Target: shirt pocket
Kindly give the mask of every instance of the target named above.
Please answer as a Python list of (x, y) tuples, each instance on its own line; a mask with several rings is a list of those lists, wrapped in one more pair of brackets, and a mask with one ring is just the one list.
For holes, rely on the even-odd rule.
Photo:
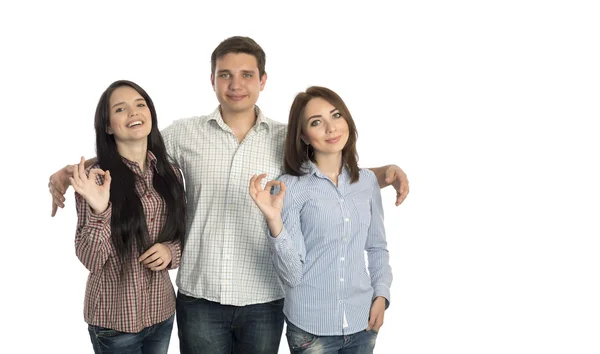
[(356, 216), (359, 222), (364, 225), (369, 226), (371, 221), (371, 208), (370, 199), (360, 198), (354, 198), (353, 201), (354, 207), (357, 215)]

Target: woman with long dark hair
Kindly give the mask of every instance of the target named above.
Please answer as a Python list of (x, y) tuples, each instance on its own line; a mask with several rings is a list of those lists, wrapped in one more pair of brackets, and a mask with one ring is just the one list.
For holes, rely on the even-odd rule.
[(74, 187), (78, 219), (75, 243), (77, 256), (90, 272), (86, 288), (84, 314), (95, 353), (137, 353), (150, 354), (167, 353), (175, 311), (175, 293), (167, 270), (178, 268), (185, 229), (185, 197), (182, 177), (178, 169), (171, 163), (158, 127), (155, 108), (148, 94), (138, 85), (130, 81), (120, 80), (111, 84), (100, 97), (95, 116), (97, 163), (85, 170), (83, 156), (80, 164), (75, 166), (71, 183)]
[[(288, 345), (292, 353), (322, 353), (372, 354), (378, 332), (383, 323), (384, 312), (389, 303), (392, 277), (385, 235), (381, 197), (377, 178), (371, 170), (358, 168), (358, 156), (356, 150), (357, 132), (352, 116), (342, 99), (330, 89), (313, 86), (296, 96), (291, 108), (285, 145), (285, 174), (276, 181), (269, 181), (263, 189), (261, 181), (266, 175), (253, 176), (250, 182), (249, 194), (266, 217), (270, 231), (269, 243), (273, 252), (274, 265), (285, 289), (284, 313), (286, 317)], [(278, 187), (279, 191), (271, 194), (272, 187)], [(368, 266), (364, 263), (367, 252)]]

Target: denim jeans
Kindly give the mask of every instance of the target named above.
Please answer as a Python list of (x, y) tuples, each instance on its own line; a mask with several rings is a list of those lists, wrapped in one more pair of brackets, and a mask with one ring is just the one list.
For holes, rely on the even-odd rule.
[(174, 321), (174, 314), (168, 319), (160, 323), (145, 328), (138, 333), (129, 333), (121, 332), (111, 329), (90, 325), (88, 325), (88, 329), (95, 353), (98, 354), (167, 354)]
[(190, 297), (178, 292), (176, 312), (180, 349), (181, 354), (243, 354), (277, 354), (282, 334), (284, 320), (283, 309), (283, 299), (261, 304), (242, 306), (223, 305), (203, 299)]
[(316, 354), (372, 354), (374, 349), (377, 336), (377, 332), (373, 330), (368, 331), (364, 330), (350, 335), (330, 336), (317, 336), (304, 331), (287, 321), (286, 322), (287, 326), (286, 335), (291, 353)]

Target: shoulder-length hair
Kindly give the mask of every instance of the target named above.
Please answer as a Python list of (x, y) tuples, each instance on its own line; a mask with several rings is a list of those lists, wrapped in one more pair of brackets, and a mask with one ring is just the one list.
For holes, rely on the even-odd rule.
[(342, 151), (342, 167), (348, 168), (352, 183), (359, 181), (358, 155), (356, 149), (356, 143), (358, 135), (354, 121), (346, 105), (339, 95), (328, 88), (316, 86), (311, 86), (304, 92), (298, 93), (292, 104), (289, 117), (287, 134), (284, 148), (285, 166), (286, 173), (291, 175), (298, 176), (306, 174), (306, 171), (302, 168), (304, 163), (310, 160), (314, 162), (314, 151), (313, 147), (305, 143), (301, 138), (305, 121), (304, 115), (306, 106), (311, 99), (319, 97), (327, 101), (336, 108), (347, 122), (349, 130), (349, 137)]
[(144, 89), (130, 81), (120, 80), (111, 84), (102, 94), (97, 106), (95, 116), (96, 151), (100, 168), (111, 172), (112, 180), (110, 188), (110, 201), (112, 205), (111, 226), (111, 238), (117, 253), (123, 264), (128, 264), (134, 248), (141, 254), (151, 246), (148, 234), (147, 222), (140, 198), (136, 191), (135, 182), (136, 177), (133, 171), (126, 165), (118, 151), (114, 136), (107, 133), (107, 129), (110, 125), (110, 98), (113, 92), (119, 87), (128, 86), (137, 91), (144, 99), (151, 113), (152, 125), (151, 131), (147, 138), (147, 147), (156, 157), (156, 170), (153, 177), (153, 187), (161, 197), (166, 206), (166, 220), (160, 231), (157, 242), (176, 241), (183, 240), (185, 229), (185, 194), (183, 185), (180, 181), (179, 171), (173, 168), (170, 162), (163, 139), (158, 129), (157, 116), (153, 102)]

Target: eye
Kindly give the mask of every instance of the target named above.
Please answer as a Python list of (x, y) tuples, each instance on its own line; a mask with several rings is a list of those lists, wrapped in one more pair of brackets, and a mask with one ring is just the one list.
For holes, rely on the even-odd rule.
[(253, 77), (253, 74), (252, 73), (246, 73), (243, 75), (245, 78), (249, 78)]
[(146, 107), (146, 104), (144, 103), (140, 103), (136, 106), (139, 107)]
[(338, 112), (335, 113), (331, 116), (334, 118), (341, 118), (342, 116), (342, 114)]
[(218, 76), (221, 78), (229, 78), (230, 75), (227, 73), (222, 73)]
[(316, 126), (320, 124), (321, 122), (320, 120), (316, 119), (314, 121), (313, 119), (310, 123), (310, 126)]
[(116, 109), (115, 112), (116, 113), (118, 113), (124, 111), (124, 108), (120, 107)]

